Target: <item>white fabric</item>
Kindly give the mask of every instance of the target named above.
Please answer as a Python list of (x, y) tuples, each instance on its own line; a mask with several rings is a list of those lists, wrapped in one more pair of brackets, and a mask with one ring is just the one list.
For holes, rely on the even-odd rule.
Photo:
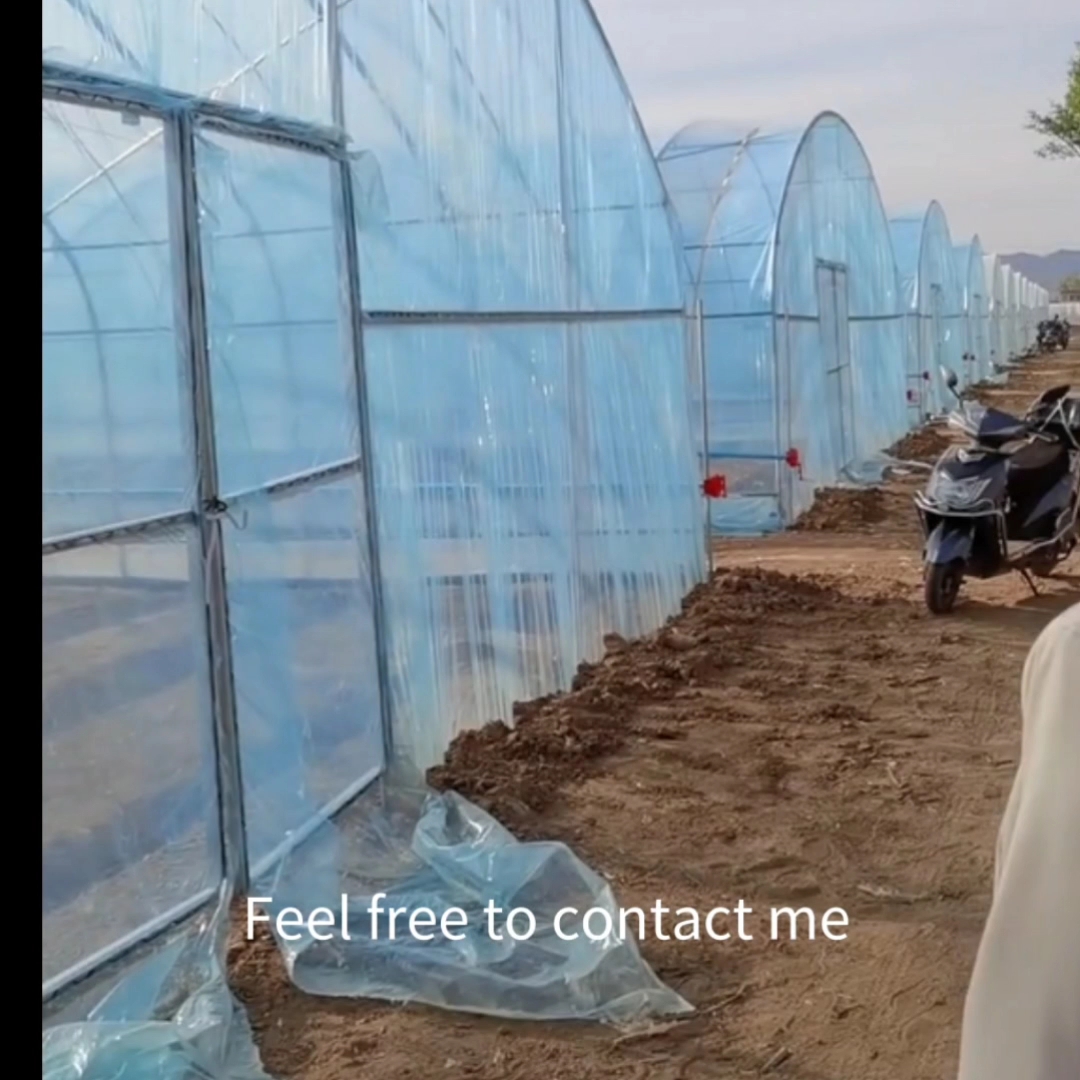
[(1023, 720), (1021, 760), (998, 837), (993, 901), (981, 941), (966, 1002), (961, 1045), (959, 1080), (1080, 1080), (1080, 603), (1074, 604), (1047, 626), (1034, 644), (1024, 668), (1021, 691)]

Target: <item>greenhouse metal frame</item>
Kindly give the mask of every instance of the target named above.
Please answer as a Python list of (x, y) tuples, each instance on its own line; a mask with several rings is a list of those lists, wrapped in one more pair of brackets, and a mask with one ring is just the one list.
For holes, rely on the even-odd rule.
[[(117, 555), (104, 577), (123, 577), (136, 539), (142, 566), (162, 565), (161, 541), (179, 538), (189, 546), (181, 577), (206, 622), (192, 632), (197, 671), (205, 675), (214, 775), (201, 780), (217, 809), (206, 825), (209, 859), (237, 889), (259, 875), (382, 773), (392, 756), (405, 754), (421, 768), (435, 761), (457, 731), (509, 713), (511, 704), (566, 686), (578, 662), (599, 655), (603, 632), (640, 633), (662, 622), (704, 572), (704, 521), (687, 411), (688, 326), (671, 209), (624, 82), (588, 3), (556, 0), (528, 15), (554, 35), (551, 69), (559, 163), (552, 193), (553, 239), (542, 252), (544, 225), (524, 230), (542, 293), (494, 300), (438, 284), (425, 297), (413, 278), (390, 281), (375, 272), (381, 238), (366, 252), (358, 237), (365, 216), (387, 201), (369, 157), (349, 141), (345, 67), (372, 88), (371, 75), (340, 25), (339, 5), (307, 5), (310, 17), (291, 38), (322, 24), (312, 56), (327, 56), (330, 109), (308, 108), (310, 86), (298, 86), (296, 116), (276, 108), (291, 89), (286, 78), (261, 108), (65, 63), (43, 61), (42, 103), (91, 111), (122, 126), (160, 125), (172, 264), (173, 337), (183, 356), (184, 413), (192, 487), (190, 504), (134, 516), (112, 513), (116, 497), (77, 528), (43, 529), (43, 584), (70, 569), (70, 558), (92, 549)], [(227, 205), (229, 192), (200, 193), (200, 155), (217, 140), (239, 151), (262, 147), (325, 171), (330, 198), (325, 269), (335, 266), (338, 345), (348, 362), (340, 388), (351, 443), (348, 452), (260, 479), (261, 463), (234, 458), (223, 476), (222, 440), (234, 437), (215, 402), (214, 266), (208, 259), (208, 197)], [(346, 604), (372, 654), (345, 692), (342, 714), (362, 700), (372, 707), (357, 752), (364, 761), (315, 800), (303, 777), (303, 747), (270, 745), (251, 757), (237, 703), (303, 722), (289, 693), (272, 702), (275, 663), (294, 642), (267, 638), (296, 615), (287, 604), (246, 601), (229, 580), (230, 559), (263, 576), (283, 524), (274, 516), (284, 500), (336, 487), (361, 523), (347, 527), (328, 509), (330, 534), (355, 545)], [(405, 442), (439, 420), (429, 407), (413, 406), (411, 435), (386, 435), (388, 416), (422, 386), (386, 381), (404, 362), (384, 346), (389, 334), (410, 349), (403, 382), (435, 358), (425, 334), (504, 336), (510, 329), (525, 339), (521, 352), (486, 356), (471, 336), (455, 370), (480, 380), (487, 427), (477, 427), (484, 448), (501, 448), (518, 426), (523, 436), (547, 422), (554, 464), (534, 464), (532, 478), (510, 476), (501, 457), (481, 479), (501, 484), (485, 511), (436, 500), (430, 489), (465, 485), (465, 473), (415, 480), (423, 461), (402, 464)], [(148, 917), (42, 978), (44, 1000), (210, 901), (220, 880), (206, 866), (200, 889)], [(56, 229), (45, 206), (45, 233), (82, 295), (102, 374), (108, 367), (93, 307), (73, 254), (78, 244)], [(512, 160), (506, 139), (457, 44), (451, 51), (455, 87), (464, 78), (509, 172), (533, 165)], [(293, 762), (258, 804), (271, 820), (253, 838), (251, 775), (273, 778), (284, 757)], [(600, 157), (625, 147), (602, 182), (612, 206), (593, 203), (591, 155)], [(458, 615), (432, 613), (432, 582), (465, 582), (447, 599)], [(126, 64), (132, 52), (96, 14), (87, 23)], [(468, 640), (441, 653), (442, 618), (458, 619)], [(385, 106), (394, 135), (414, 154), (423, 156), (391, 106)], [(498, 630), (537, 653), (507, 661)], [(521, 525), (519, 519), (553, 506), (569, 520)], [(628, 284), (617, 277), (622, 258), (649, 271)], [(479, 216), (453, 222), (444, 239), (470, 227), (485, 239)], [(470, 434), (467, 422), (451, 412), (438, 429)], [(533, 414), (506, 411), (531, 386)], [(472, 688), (459, 700), (447, 687), (452, 670)], [(82, 184), (114, 184), (108, 164)], [(524, 383), (501, 374), (509, 362), (524, 364)], [(449, 43), (451, 34), (430, 6), (428, 16)], [(600, 391), (614, 380), (628, 384), (613, 397)], [(557, 284), (545, 293), (548, 252)], [(313, 525), (293, 521), (288, 527), (314, 537)], [(397, 286), (401, 303), (376, 307)], [(107, 419), (105, 457), (116, 441)], [(282, 650), (254, 657), (267, 640)], [(526, 140), (541, 121), (525, 117)], [(487, 532), (467, 524), (480, 512)], [(620, 113), (595, 116), (616, 101)]]

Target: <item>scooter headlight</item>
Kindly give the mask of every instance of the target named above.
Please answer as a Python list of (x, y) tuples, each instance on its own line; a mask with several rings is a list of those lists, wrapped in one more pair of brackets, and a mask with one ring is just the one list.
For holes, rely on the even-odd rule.
[(929, 500), (941, 506), (958, 510), (971, 508), (978, 504), (991, 484), (992, 477), (977, 477), (958, 479), (939, 472), (932, 477), (926, 495)]

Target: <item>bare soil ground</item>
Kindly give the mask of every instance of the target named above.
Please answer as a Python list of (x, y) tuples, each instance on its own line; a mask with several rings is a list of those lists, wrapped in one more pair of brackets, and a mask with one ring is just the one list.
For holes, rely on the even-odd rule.
[[(918, 535), (910, 495), (923, 475), (913, 471), (872, 492), (826, 492), (797, 530), (764, 540), (719, 543), (713, 580), (693, 591), (672, 625), (642, 641), (611, 640), (603, 662), (582, 668), (571, 692), (518, 708), (514, 732), (500, 724), (460, 738), (430, 780), (458, 790), (494, 812), (521, 837), (560, 838), (612, 881), (619, 903), (707, 909), (743, 898), (757, 913), (775, 904), (845, 909), (851, 918), (847, 941), (771, 942), (763, 932), (752, 942), (644, 942), (641, 949), (658, 974), (699, 1009), (691, 1019), (628, 1034), (593, 1025), (512, 1024), (417, 1008), (313, 999), (292, 989), (270, 941), (233, 944), (232, 983), (249, 1010), (267, 1068), (282, 1080), (427, 1080), (438, 1077), (490, 1080), (730, 1080), (764, 1075), (803, 1080), (951, 1080), (955, 1070), (964, 992), (988, 903), (995, 834), (1018, 756), (1018, 680), (1028, 648), (1047, 620), (1080, 597), (1077, 559), (1033, 596), (1019, 577), (969, 585), (954, 616), (935, 620), (922, 607)], [(1080, 380), (1080, 350), (1030, 364), (1003, 388), (981, 392), (1015, 410), (1048, 384)], [(945, 435), (908, 439), (900, 457), (931, 459)]]

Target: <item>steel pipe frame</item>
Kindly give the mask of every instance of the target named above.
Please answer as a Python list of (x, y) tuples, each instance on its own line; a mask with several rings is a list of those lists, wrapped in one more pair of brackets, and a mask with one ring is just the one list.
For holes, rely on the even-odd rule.
[[(197, 521), (194, 511), (184, 509), (82, 530), (47, 538), (42, 541), (42, 556), (76, 548), (109, 542), (129, 536), (164, 533)], [(220, 499), (222, 513), (232, 506), (260, 498), (274, 498), (288, 492), (319, 487), (361, 470), (361, 457), (354, 456), (341, 461), (299, 472), (259, 485), (231, 492)], [(72, 494), (83, 495), (87, 492), (76, 492)]]
[[(442, 311), (374, 310), (360, 313), (361, 325), (379, 327), (437, 325), (486, 326), (491, 325), (586, 324), (651, 321), (685, 318), (686, 312), (681, 308), (624, 310), (617, 309), (536, 311), (520, 310), (470, 312), (466, 311)], [(259, 329), (331, 325), (331, 320), (320, 319), (242, 321), (231, 324), (237, 329)], [(118, 336), (173, 332), (170, 326), (145, 326), (113, 329), (101, 332), (101, 336)], [(43, 336), (68, 339), (95, 335), (95, 330), (83, 329), (47, 332)], [(710, 319), (747, 317), (739, 314), (705, 316)], [(811, 321), (813, 317), (796, 316)]]
[(42, 97), (48, 100), (158, 118), (164, 122), (181, 115), (197, 120), (200, 126), (248, 140), (268, 142), (296, 150), (337, 158), (347, 157), (347, 136), (341, 131), (191, 94), (183, 93), (145, 84), (132, 80), (107, 76), (52, 62), (42, 62)]
[[(338, 239), (339, 281), (342, 286), (342, 303), (350, 331), (348, 337), (357, 419), (367, 545), (367, 554), (372, 594), (372, 614), (385, 768), (393, 756), (393, 721), (387, 626), (381, 557), (373, 440), (362, 314), (362, 289), (351, 161), (341, 159), (335, 172), (333, 209)], [(338, 4), (333, 2), (327, 6), (329, 66), (332, 115), (339, 128), (345, 131), (346, 115), (344, 96), (343, 53)]]

